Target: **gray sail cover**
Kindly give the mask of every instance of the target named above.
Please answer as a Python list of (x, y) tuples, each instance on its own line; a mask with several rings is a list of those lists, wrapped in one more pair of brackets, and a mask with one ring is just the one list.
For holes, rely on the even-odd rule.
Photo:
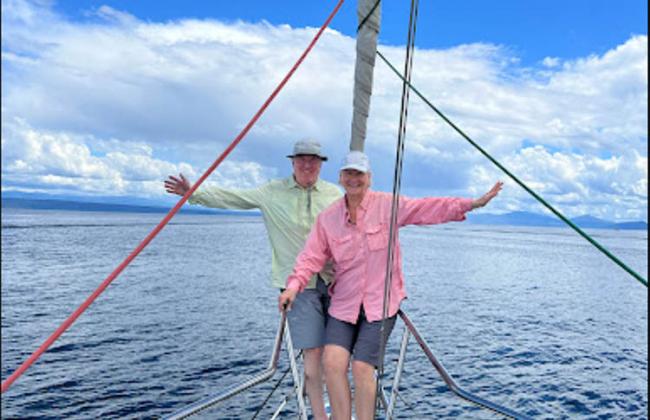
[(350, 150), (363, 151), (366, 135), (373, 79), (373, 75), (377, 46), (377, 38), (380, 26), (381, 10), (381, 4), (376, 0), (358, 0), (357, 12), (359, 23), (372, 11), (375, 4), (379, 3), (370, 16), (359, 30), (357, 34), (354, 90), (353, 95), (353, 114), (350, 146)]

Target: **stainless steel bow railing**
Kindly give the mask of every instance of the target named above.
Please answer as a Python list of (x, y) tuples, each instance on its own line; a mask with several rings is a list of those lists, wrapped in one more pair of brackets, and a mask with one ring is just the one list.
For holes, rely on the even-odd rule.
[(483, 408), (488, 409), (512, 419), (523, 420), (527, 420), (531, 418), (529, 417), (497, 404), (477, 396), (461, 388), (443, 366), (437, 359), (406, 314), (401, 309), (398, 314), (404, 323), (406, 328), (403, 336), (392, 389), (390, 400), (386, 409), (386, 419), (391, 419), (395, 404), (399, 382), (403, 368), (405, 354), (407, 346), (409, 335), (413, 336), (433, 366), (438, 372), (450, 390), (456, 395)]
[[(184, 419), (216, 405), (272, 378), (276, 371), (282, 344), (282, 339), (285, 334), (286, 324), (286, 314), (284, 311), (281, 316), (280, 322), (276, 336), (272, 354), (267, 369), (258, 374), (220, 394), (206, 398), (190, 405), (164, 418), (168, 420), (175, 420)], [(304, 401), (302, 401), (302, 393), (298, 391), (299, 405), (299, 409), (301, 412), (301, 417), (306, 420)], [(296, 364), (290, 341), (290, 335), (286, 334), (289, 353), (292, 364)], [(292, 365), (294, 372), (294, 380), (298, 373), (296, 368)]]
[[(290, 367), (294, 381), (294, 391), (297, 401), (298, 414), (301, 420), (307, 420), (306, 408), (303, 396), (303, 382), (297, 365), (290, 334), (286, 322), (286, 313), (282, 313), (271, 357), (267, 369), (258, 374), (220, 394), (203, 399), (184, 408), (164, 418), (168, 420), (184, 419), (216, 405), (272, 378), (276, 371), (284, 335), (289, 359)], [(461, 388), (438, 360), (406, 314), (401, 309), (398, 313), (405, 326), (389, 399), (382, 389), (380, 401), (385, 413), (385, 419), (392, 419), (398, 394), (399, 384), (403, 372), (406, 352), (409, 338), (412, 335), (428, 359), (451, 391), (460, 398), (509, 418), (520, 420), (529, 420), (529, 417), (475, 395)], [(288, 395), (272, 417), (276, 418), (289, 399)]]

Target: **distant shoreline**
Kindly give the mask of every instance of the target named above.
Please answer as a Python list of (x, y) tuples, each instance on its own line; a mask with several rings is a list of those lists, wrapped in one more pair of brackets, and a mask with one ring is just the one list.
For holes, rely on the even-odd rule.
[[(104, 212), (155, 213), (163, 214), (169, 212), (172, 206), (168, 207), (150, 205), (138, 205), (115, 203), (86, 202), (70, 200), (42, 199), (2, 197), (2, 208), (41, 210)], [(567, 225), (555, 217), (529, 212), (513, 212), (504, 214), (470, 213), (466, 222), (473, 224), (521, 226), (554, 227), (563, 227)], [(617, 223), (599, 219), (588, 215), (572, 219), (573, 223), (582, 228), (594, 228), (628, 230), (648, 230), (647, 222), (641, 221), (625, 222)], [(240, 211), (203, 208), (189, 208), (185, 206), (179, 212), (183, 214), (255, 216), (261, 216), (260, 211)]]
[[(172, 207), (154, 206), (145, 206), (124, 204), (85, 202), (68, 200), (9, 198), (2, 197), (2, 209), (7, 208), (37, 210), (50, 210), (73, 211), (96, 212), (116, 212), (139, 213), (156, 213), (161, 214), (168, 213)], [(189, 208), (186, 206), (180, 209), (179, 213), (188, 214), (227, 215), (252, 216), (259, 216), (262, 214), (258, 211), (238, 211), (217, 209), (201, 208)]]

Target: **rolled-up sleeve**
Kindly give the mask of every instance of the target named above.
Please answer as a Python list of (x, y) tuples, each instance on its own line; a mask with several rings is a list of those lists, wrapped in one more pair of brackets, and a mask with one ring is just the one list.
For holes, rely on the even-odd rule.
[(298, 255), (292, 272), (287, 279), (286, 288), (302, 292), (307, 285), (312, 275), (321, 271), (329, 259), (331, 259), (331, 253), (328, 244), (326, 230), (324, 229), (321, 217), (319, 215), (310, 233), (303, 249)]

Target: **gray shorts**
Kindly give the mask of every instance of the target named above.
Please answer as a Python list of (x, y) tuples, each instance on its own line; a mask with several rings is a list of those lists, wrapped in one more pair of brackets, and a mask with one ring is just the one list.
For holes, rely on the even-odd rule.
[[(365, 318), (365, 313), (362, 306), (357, 322), (353, 324), (328, 316), (325, 338), (325, 344), (332, 344), (340, 346), (346, 349), (352, 355), (355, 360), (362, 361), (377, 367), (379, 364), (380, 342), (382, 334), (381, 330), (382, 320), (370, 322)], [(385, 345), (395, 324), (396, 319), (396, 315), (385, 320), (384, 326), (385, 330), (384, 345)]]
[(325, 327), (327, 319), (327, 313), (330, 300), (327, 287), (319, 275), (315, 289), (306, 289), (297, 295), (287, 316), (293, 345), (295, 349), (306, 349), (322, 347), (324, 345)]

